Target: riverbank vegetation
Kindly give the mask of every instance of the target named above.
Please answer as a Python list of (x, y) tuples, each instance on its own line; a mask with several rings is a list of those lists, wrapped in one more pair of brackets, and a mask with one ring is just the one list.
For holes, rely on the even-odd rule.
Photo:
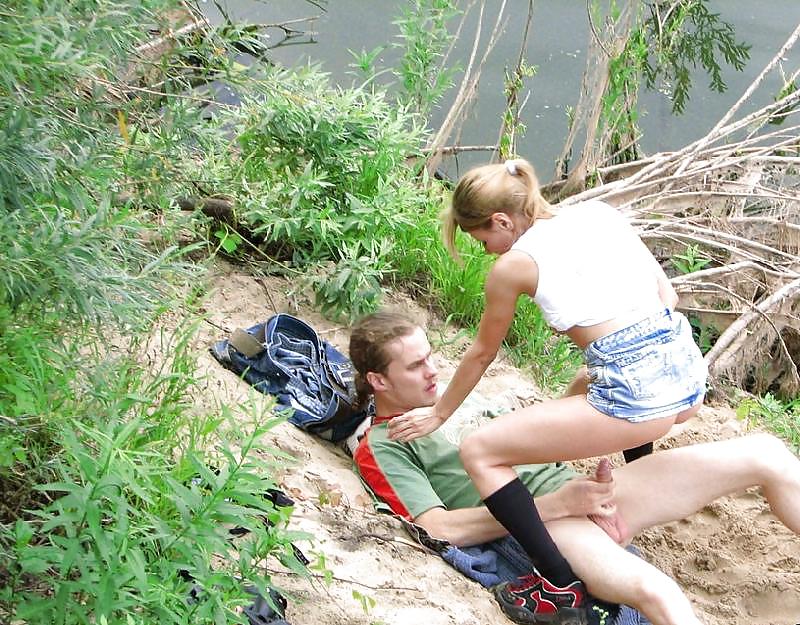
[[(447, 70), (448, 21), (459, 16), (454, 2), (419, 0), (398, 22), (403, 58), (392, 90), (379, 86), (369, 52), (355, 59), (364, 83), (349, 89), (338, 88), (315, 66), (289, 71), (264, 63), (245, 65), (236, 60), (243, 50), (262, 58), (267, 52), (257, 30), (229, 23), (214, 29), (192, 8), (180, 1), (95, 0), (26, 2), (14, 0), (0, 7), (0, 493), (0, 619), (38, 623), (241, 622), (237, 607), (252, 600), (246, 585), (264, 592), (271, 580), (262, 563), (272, 557), (301, 572), (286, 526), (290, 511), (261, 496), (275, 486), (272, 475), (286, 457), (263, 444), (263, 435), (279, 421), (255, 402), (198, 412), (191, 398), (205, 391), (188, 344), (202, 318), (203, 275), (208, 261), (221, 254), (259, 273), (289, 275), (301, 293), (311, 293), (321, 310), (344, 323), (378, 306), (385, 288), (400, 288), (463, 327), (475, 328), (482, 309), (482, 279), (491, 261), (465, 238), (462, 266), (449, 259), (439, 239), (438, 213), (449, 191), (429, 164), (448, 152), (457, 113), (447, 133), (427, 127), (425, 111), (438, 102), (457, 75)], [(716, 378), (784, 398), (753, 405), (748, 416), (774, 415), (797, 388), (798, 315), (797, 139), (795, 70), (773, 106), (741, 117), (735, 109), (706, 137), (679, 152), (586, 172), (580, 197), (601, 197), (630, 212), (671, 273), (710, 353)], [(579, 361), (566, 341), (551, 333), (531, 302), (522, 302), (508, 341), (508, 352), (552, 392), (567, 382)], [(512, 153), (522, 100), (515, 96), (499, 143)], [(518, 92), (531, 70), (521, 59), (510, 80)], [(150, 336), (158, 328), (167, 351), (154, 358)], [(222, 104), (216, 96), (224, 88), (236, 93), (237, 105)], [(458, 87), (466, 95), (474, 90), (475, 73)], [(231, 543), (231, 523), (249, 531)], [(735, 354), (744, 348), (755, 356), (744, 364)]]

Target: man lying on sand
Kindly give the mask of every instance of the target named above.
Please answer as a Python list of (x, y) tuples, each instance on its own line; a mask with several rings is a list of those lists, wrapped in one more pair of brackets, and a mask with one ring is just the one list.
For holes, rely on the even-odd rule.
[[(643, 529), (687, 517), (719, 497), (759, 485), (774, 514), (791, 530), (800, 534), (800, 462), (779, 439), (763, 433), (734, 439), (662, 451), (613, 470), (610, 482), (602, 466), (593, 480), (578, 475), (566, 466), (553, 464), (518, 467), (521, 478), (536, 499), (536, 504), (554, 541), (594, 598), (635, 607), (655, 625), (692, 625), (700, 623), (687, 597), (671, 578), (621, 546)], [(478, 545), (508, 534), (483, 506), (460, 461), (457, 447), (442, 430), (407, 443), (388, 440), (387, 421), (411, 409), (433, 404), (437, 396), (437, 371), (424, 330), (403, 316), (391, 313), (378, 313), (360, 320), (350, 335), (350, 357), (356, 370), (359, 393), (374, 395), (376, 417), (353, 456), (362, 479), (397, 513), (413, 521), (434, 536), (458, 546)], [(559, 598), (540, 585), (528, 589), (540, 612), (549, 604), (553, 623), (587, 624), (597, 622), (602, 614), (590, 600), (581, 614), (558, 614)], [(493, 589), (503, 611), (517, 623), (535, 623), (532, 613), (512, 600), (506, 583)], [(526, 583), (524, 577), (512, 586), (517, 595)], [(580, 391), (579, 383), (570, 387), (573, 392)]]

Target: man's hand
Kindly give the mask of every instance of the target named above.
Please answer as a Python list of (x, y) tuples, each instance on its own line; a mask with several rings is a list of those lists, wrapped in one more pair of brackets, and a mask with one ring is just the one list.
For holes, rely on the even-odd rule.
[(594, 479), (586, 477), (580, 477), (570, 480), (557, 491), (562, 494), (567, 516), (609, 515), (615, 512), (614, 497), (614, 482), (599, 482)]
[(388, 434), (390, 439), (402, 442), (407, 442), (419, 437), (424, 436), (434, 431), (446, 420), (441, 418), (435, 413), (435, 406), (417, 408), (391, 419), (388, 424)]
[[(627, 527), (622, 516), (616, 511), (616, 506), (614, 503), (601, 506), (601, 512), (590, 514), (589, 518), (605, 531), (617, 544), (622, 544), (629, 539)], [(598, 484), (613, 485), (612, 464), (607, 458), (601, 458), (597, 466), (594, 479)]]
[(627, 526), (622, 517), (618, 514), (614, 500), (614, 484), (610, 461), (606, 458), (602, 458), (599, 462), (594, 476), (573, 479), (568, 482), (557, 491), (561, 498), (567, 516), (586, 516), (607, 533), (615, 542), (622, 544), (629, 539)]

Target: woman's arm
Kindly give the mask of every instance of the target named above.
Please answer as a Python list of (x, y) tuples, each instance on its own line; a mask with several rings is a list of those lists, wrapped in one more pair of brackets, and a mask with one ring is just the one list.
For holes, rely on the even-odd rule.
[(499, 258), (488, 275), (485, 286), (486, 306), (480, 322), (476, 338), (463, 357), (446, 390), (434, 406), (417, 408), (391, 420), (389, 424), (389, 437), (394, 440), (408, 441), (434, 431), (457, 409), (473, 389), (495, 357), (512, 322), (518, 297), (523, 293), (535, 293), (538, 271), (536, 264), (528, 255), (511, 251)]
[(513, 268), (519, 263), (505, 262), (509, 257), (505, 256), (499, 259), (488, 275), (485, 287), (486, 306), (480, 321), (475, 339), (462, 358), (446, 390), (435, 406), (435, 412), (442, 421), (446, 420), (461, 404), (482, 377), (488, 367), (494, 360), (511, 325), (520, 291)]

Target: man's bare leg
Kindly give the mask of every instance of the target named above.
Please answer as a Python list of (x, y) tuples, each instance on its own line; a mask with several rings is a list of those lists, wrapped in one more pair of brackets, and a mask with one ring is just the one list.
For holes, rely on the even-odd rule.
[(688, 599), (674, 580), (640, 558), (626, 551), (618, 545), (598, 526), (584, 518), (570, 517), (545, 524), (561, 552), (592, 595), (610, 602), (626, 604), (639, 610), (655, 625), (701, 625)]
[(685, 518), (720, 497), (759, 485), (774, 514), (793, 532), (800, 534), (800, 462), (778, 438), (767, 434), (756, 434), (722, 441), (688, 446), (660, 452), (614, 470), (615, 492), (618, 513), (622, 515), (632, 535), (648, 527)]

